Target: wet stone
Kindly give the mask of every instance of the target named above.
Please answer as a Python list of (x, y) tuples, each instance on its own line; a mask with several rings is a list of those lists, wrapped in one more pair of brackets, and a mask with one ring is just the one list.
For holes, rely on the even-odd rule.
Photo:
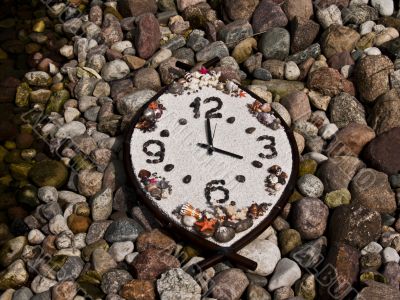
[(248, 134), (251, 134), (257, 129), (253, 127), (250, 127), (248, 128), (244, 131)]
[(229, 124), (233, 124), (235, 121), (235, 117), (229, 117), (227, 120), (227, 121)]
[(160, 132), (160, 136), (163, 137), (169, 137), (170, 134), (168, 130), (163, 130)]
[(167, 164), (164, 168), (165, 171), (168, 172), (172, 171), (174, 169), (174, 165), (172, 164)]
[(190, 183), (191, 179), (192, 179), (191, 175), (187, 175), (183, 178), (183, 182), (187, 184)]
[(263, 164), (261, 162), (257, 161), (253, 161), (252, 164), (254, 167), (258, 168), (262, 168)]
[(239, 182), (241, 183), (245, 182), (246, 179), (245, 176), (241, 175), (238, 175), (234, 178)]

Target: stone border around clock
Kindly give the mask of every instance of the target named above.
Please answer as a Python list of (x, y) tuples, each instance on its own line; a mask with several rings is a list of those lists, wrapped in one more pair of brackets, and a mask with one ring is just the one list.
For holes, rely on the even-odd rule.
[[(215, 251), (222, 251), (225, 253), (231, 253), (236, 252), (256, 238), (260, 234), (269, 226), (286, 204), (291, 193), (295, 186), (295, 181), (298, 173), (299, 157), (295, 140), (291, 131), (280, 116), (273, 109), (271, 113), (274, 117), (269, 124), (275, 124), (271, 127), (266, 123), (265, 125), (273, 129), (278, 125), (283, 126), (289, 140), (291, 147), (293, 166), (290, 178), (288, 178), (286, 188), (277, 202), (270, 210), (269, 215), (256, 226), (249, 231), (249, 233), (229, 247), (220, 246), (208, 240), (203, 236), (176, 225), (164, 214), (159, 209), (146, 195), (143, 190), (142, 183), (138, 181), (133, 168), (130, 153), (130, 139), (135, 128), (143, 113), (151, 103), (156, 102), (165, 92), (174, 93), (183, 93), (178, 84), (175, 82), (170, 85), (162, 89), (139, 110), (132, 120), (132, 124), (126, 132), (124, 142), (124, 158), (125, 164), (129, 178), (143, 202), (163, 225), (184, 238), (188, 241), (208, 250)], [(240, 98), (242, 93), (246, 92), (262, 104), (266, 103), (265, 101), (244, 87), (228, 81), (230, 92), (236, 92), (236, 96)], [(270, 176), (275, 174), (272, 173), (265, 179), (266, 189), (272, 192), (271, 184), (279, 183), (279, 177), (277, 182), (270, 180)], [(253, 207), (246, 208), (253, 213), (261, 209), (266, 211), (265, 207)], [(250, 113), (254, 113), (254, 109), (249, 108)], [(205, 226), (210, 224), (198, 224)], [(273, 122), (275, 118), (278, 122)], [(247, 229), (252, 228), (252, 224)]]

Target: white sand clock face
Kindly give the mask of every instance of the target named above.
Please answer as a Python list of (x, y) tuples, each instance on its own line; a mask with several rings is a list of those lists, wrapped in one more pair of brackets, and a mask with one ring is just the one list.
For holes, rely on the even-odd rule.
[[(136, 124), (130, 140), (130, 154), (134, 174), (147, 198), (155, 203), (162, 213), (178, 225), (196, 233), (222, 247), (228, 247), (239, 240), (267, 217), (271, 209), (277, 202), (285, 189), (293, 168), (292, 147), (286, 132), (279, 119), (270, 112), (270, 106), (260, 102), (231, 83), (225, 84), (218, 83), (218, 76), (204, 75), (196, 73), (190, 82), (184, 83), (185, 88), (181, 94), (175, 92), (162, 94), (159, 98), (149, 104)], [(214, 149), (210, 147), (209, 127), (212, 141)]]

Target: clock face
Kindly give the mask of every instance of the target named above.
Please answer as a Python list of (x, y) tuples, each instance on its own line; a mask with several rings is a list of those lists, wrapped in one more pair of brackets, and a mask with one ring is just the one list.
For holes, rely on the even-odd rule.
[(272, 112), (269, 104), (261, 102), (231, 82), (225, 84), (218, 82), (219, 74), (206, 74), (194, 73), (172, 85), (169, 90), (147, 104), (137, 117), (130, 139), (130, 161), (135, 180), (147, 200), (153, 203), (166, 219), (187, 230), (204, 238), (220, 247), (229, 247), (244, 237), (267, 218), (273, 208), (281, 198), (293, 173), (294, 167), (293, 156), (294, 150), (289, 131), (279, 118)]

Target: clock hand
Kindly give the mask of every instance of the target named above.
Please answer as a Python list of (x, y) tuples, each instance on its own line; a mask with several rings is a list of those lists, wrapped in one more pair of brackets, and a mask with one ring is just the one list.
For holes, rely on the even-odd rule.
[(212, 154), (213, 150), (212, 151), (213, 143), (213, 139), (211, 129), (211, 125), (210, 120), (208, 117), (206, 120), (206, 121), (207, 141), (209, 146), (208, 151), (209, 154)]
[(213, 151), (230, 156), (235, 158), (242, 159), (243, 159), (243, 156), (226, 151), (203, 143), (198, 143), (197, 145), (201, 147), (201, 148), (208, 149), (208, 151), (211, 147), (212, 151)]

